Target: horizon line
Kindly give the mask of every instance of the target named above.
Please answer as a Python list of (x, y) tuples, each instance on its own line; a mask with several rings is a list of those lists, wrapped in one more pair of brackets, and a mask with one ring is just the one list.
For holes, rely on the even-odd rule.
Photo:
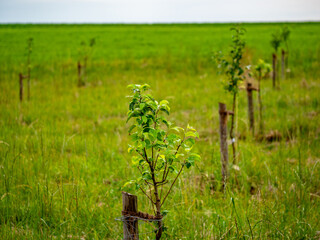
[(1, 22), (0, 20), (0, 25), (55, 25), (53, 24), (61, 25), (154, 25), (187, 24), (240, 24), (253, 24), (258, 23), (262, 24), (275, 23), (319, 23), (320, 19), (318, 20), (289, 20), (279, 21), (275, 20), (265, 21), (211, 21), (196, 21), (174, 22)]

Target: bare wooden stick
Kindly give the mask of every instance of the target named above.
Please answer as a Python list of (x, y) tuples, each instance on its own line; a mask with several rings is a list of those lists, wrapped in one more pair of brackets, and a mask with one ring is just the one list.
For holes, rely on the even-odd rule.
[(20, 102), (24, 101), (23, 100), (23, 76), (20, 72), (19, 77), (19, 92)]
[(221, 170), (223, 181), (223, 188), (224, 186), (225, 188), (228, 177), (228, 166), (229, 162), (228, 153), (227, 134), (227, 122), (228, 114), (232, 113), (226, 110), (226, 104), (222, 103), (219, 103), (219, 107), (220, 133), (220, 142), (221, 162)]
[(248, 105), (248, 114), (250, 126), (250, 130), (252, 131), (252, 135), (254, 136), (255, 129), (254, 128), (254, 108), (252, 92), (253, 90), (257, 90), (256, 88), (252, 87), (252, 84), (248, 82), (247, 85), (247, 89)]
[(82, 68), (81, 64), (78, 60), (77, 66), (78, 72), (78, 87), (81, 87), (82, 85), (82, 75), (81, 77)]
[(284, 49), (282, 49), (281, 62), (281, 78), (284, 79), (285, 79), (285, 57), (286, 53)]
[(277, 68), (276, 70), (277, 65), (276, 67), (277, 58), (276, 54), (274, 54), (272, 55), (273, 59), (273, 64), (272, 62), (273, 66), (273, 70), (272, 74), (273, 86), (274, 90), (276, 87), (276, 82), (277, 74), (276, 75)]
[(124, 240), (129, 240), (133, 239), (134, 240), (138, 240), (139, 238), (138, 224), (138, 220), (134, 218), (130, 217), (123, 213), (130, 212), (136, 214), (138, 214), (138, 209), (137, 196), (124, 192), (122, 192), (123, 209), (122, 214), (124, 218), (123, 225), (123, 232)]

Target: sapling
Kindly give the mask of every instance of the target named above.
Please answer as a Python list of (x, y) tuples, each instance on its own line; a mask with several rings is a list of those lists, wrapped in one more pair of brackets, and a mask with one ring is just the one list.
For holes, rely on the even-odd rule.
[(286, 67), (288, 67), (288, 63), (289, 47), (288, 43), (291, 31), (290, 30), (287, 26), (284, 26), (282, 29), (281, 33), (282, 41), (284, 42), (286, 50), (282, 49), (281, 67), (282, 77), (283, 78), (285, 78)]
[(260, 59), (259, 59), (257, 64), (254, 69), (254, 74), (258, 81), (258, 94), (259, 112), (259, 130), (260, 134), (263, 134), (264, 130), (262, 112), (262, 108), (261, 89), (261, 80), (267, 77), (271, 71), (271, 65), (265, 62), (264, 60)]
[(27, 90), (28, 100), (30, 100), (30, 87), (31, 71), (31, 58), (33, 43), (33, 38), (29, 38), (27, 41), (26, 54), (27, 52)]
[[(78, 86), (82, 86), (85, 85), (85, 81), (84, 78), (86, 77), (86, 73), (88, 60), (92, 54), (94, 45), (95, 45), (95, 38), (93, 38), (89, 40), (88, 44), (84, 41), (81, 42), (81, 47), (79, 52), (80, 54), (80, 58), (78, 62), (78, 76), (79, 74)], [(83, 64), (81, 64), (81, 61), (83, 61)]]
[(132, 155), (132, 163), (139, 171), (140, 175), (137, 179), (127, 182), (124, 186), (131, 184), (135, 184), (136, 189), (140, 189), (147, 198), (149, 199), (155, 213), (156, 217), (160, 219), (157, 229), (155, 231), (156, 235), (156, 239), (160, 239), (163, 231), (162, 215), (163, 216), (162, 208), (173, 187), (184, 168), (189, 168), (195, 165), (196, 161), (200, 160), (200, 156), (191, 151), (195, 143), (195, 139), (200, 137), (197, 132), (193, 127), (189, 126), (185, 129), (174, 125), (166, 119), (164, 115), (169, 115), (170, 111), (168, 100), (157, 101), (149, 94), (145, 93), (150, 87), (146, 84), (141, 85), (133, 84), (128, 86), (132, 91), (131, 100), (128, 113), (127, 122), (130, 120), (133, 122), (129, 129), (129, 134), (131, 138), (131, 143), (127, 151)]
[(272, 34), (272, 39), (270, 43), (274, 50), (273, 57), (273, 73), (272, 77), (273, 83), (273, 88), (277, 87), (276, 86), (277, 74), (277, 56), (278, 50), (282, 41), (282, 37), (280, 33), (278, 32)]
[(236, 106), (237, 97), (239, 89), (239, 84), (243, 81), (244, 77), (244, 71), (241, 65), (241, 62), (245, 46), (245, 41), (243, 40), (243, 36), (245, 32), (245, 29), (238, 26), (238, 27), (230, 29), (235, 33), (232, 37), (232, 44), (229, 53), (225, 56), (220, 53), (216, 54), (215, 58), (218, 64), (218, 67), (222, 69), (223, 73), (227, 76), (227, 81), (225, 84), (225, 89), (232, 94), (233, 99), (232, 104), (232, 109), (233, 115), (231, 115), (231, 120), (230, 137), (232, 142), (233, 158), (233, 163), (236, 163), (236, 146), (235, 144), (236, 134), (235, 130)]

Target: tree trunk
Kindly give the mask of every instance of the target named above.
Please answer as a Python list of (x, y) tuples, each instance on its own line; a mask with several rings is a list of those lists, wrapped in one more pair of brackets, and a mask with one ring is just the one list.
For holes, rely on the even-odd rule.
[(235, 114), (236, 97), (236, 93), (234, 93), (233, 98), (233, 104), (232, 109), (233, 115), (231, 117), (231, 123), (230, 136), (232, 144), (233, 156), (233, 164), (236, 164), (236, 154), (235, 137), (236, 133), (234, 133), (235, 131), (234, 132), (235, 126), (234, 127), (235, 123), (235, 118), (236, 112)]
[(261, 73), (259, 73), (258, 82), (258, 95), (259, 111), (259, 130), (260, 134), (263, 134), (264, 132), (263, 120), (262, 113), (262, 107), (261, 90)]
[(254, 136), (254, 113), (253, 98), (252, 94), (253, 88), (252, 90), (252, 85), (251, 83), (247, 83), (247, 90), (248, 106), (248, 114), (250, 130), (252, 131), (252, 136)]
[[(154, 170), (150, 165), (151, 174), (154, 187), (154, 194), (156, 201), (156, 217), (161, 218), (161, 203), (160, 198), (158, 192), (158, 188), (155, 177)], [(159, 220), (158, 223), (158, 229), (156, 233), (156, 240), (159, 240), (161, 238), (163, 229), (162, 222), (162, 220)]]

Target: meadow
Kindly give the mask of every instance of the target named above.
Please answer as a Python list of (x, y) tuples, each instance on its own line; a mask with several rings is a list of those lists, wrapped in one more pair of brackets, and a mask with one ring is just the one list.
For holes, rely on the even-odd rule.
[[(215, 51), (227, 51), (231, 43), (230, 24), (86, 25), (0, 25), (0, 239), (122, 239), (122, 223), (114, 219), (121, 217), (122, 204), (121, 192), (125, 190), (139, 197), (139, 210), (150, 212), (150, 206), (146, 198), (140, 191), (130, 187), (123, 189), (124, 183), (138, 175), (138, 171), (131, 167), (131, 158), (127, 151), (129, 140), (126, 119), (130, 92), (126, 85), (133, 83), (148, 83), (156, 99), (168, 99), (171, 109), (170, 120), (185, 127), (189, 124), (198, 130), (200, 137), (194, 150), (203, 157), (194, 169), (184, 171), (164, 206), (169, 211), (164, 220), (166, 228), (163, 239), (320, 239), (320, 77), (320, 23), (259, 23), (253, 24), (243, 24), (247, 31), (245, 37), (247, 43), (243, 64), (255, 65), (260, 57), (270, 63), (272, 59), (271, 34), (285, 24), (291, 29), (289, 60), (289, 71), (285, 80), (280, 80), (280, 89), (273, 90), (271, 79), (263, 79), (261, 91), (264, 108), (265, 134), (282, 136), (272, 141), (262, 141), (251, 137), (248, 124), (246, 91), (239, 91), (237, 126), (238, 131), (239, 163), (235, 166), (230, 165), (230, 180), (225, 193), (219, 190), (221, 175), (218, 102), (225, 102), (230, 109), (232, 100), (231, 95), (223, 90), (223, 76), (218, 74), (212, 56)], [(31, 59), (31, 99), (19, 103), (18, 73), (26, 71), (26, 40), (31, 37), (35, 40)], [(95, 38), (96, 43), (88, 61), (86, 86), (77, 88), (77, 63), (82, 40), (88, 42), (90, 38)], [(149, 233), (150, 229), (145, 223), (141, 228), (141, 232)], [(141, 239), (152, 239), (153, 234), (144, 234)]]

